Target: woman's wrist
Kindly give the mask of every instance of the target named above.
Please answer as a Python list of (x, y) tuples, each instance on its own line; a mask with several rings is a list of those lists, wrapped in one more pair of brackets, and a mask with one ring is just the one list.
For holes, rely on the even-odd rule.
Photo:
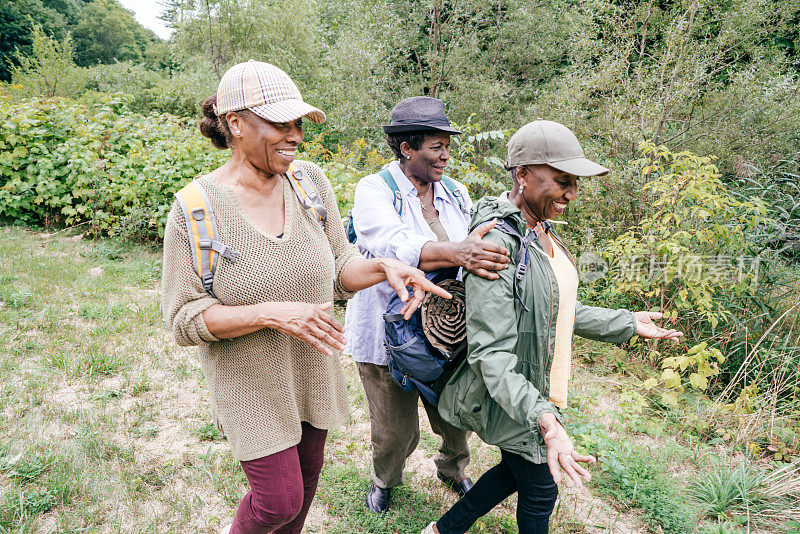
[(275, 329), (281, 325), (282, 316), (280, 312), (280, 306), (284, 303), (276, 302), (262, 302), (257, 305), (258, 309), (258, 317), (257, 322), (260, 327)]
[(370, 274), (378, 275), (382, 278), (381, 281), (385, 281), (387, 278), (387, 271), (392, 261), (390, 258), (374, 258), (369, 261), (373, 262), (373, 267)]
[(546, 412), (541, 414), (538, 420), (538, 424), (540, 431), (543, 435), (553, 428), (554, 425), (559, 425), (558, 420), (555, 415), (551, 412)]
[(465, 252), (465, 244), (464, 240), (459, 242), (454, 242), (447, 250), (449, 256), (448, 259), (454, 266), (468, 269), (469, 265), (467, 259), (467, 255)]

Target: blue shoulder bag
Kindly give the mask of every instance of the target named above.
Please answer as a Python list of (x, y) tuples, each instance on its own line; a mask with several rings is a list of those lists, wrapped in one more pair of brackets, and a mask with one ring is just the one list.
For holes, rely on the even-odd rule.
[[(466, 353), (466, 341), (462, 341), (450, 354), (435, 347), (426, 336), (422, 324), (421, 309), (417, 309), (408, 321), (399, 313), (405, 304), (396, 294), (390, 300), (384, 315), (385, 337), (385, 346), (389, 361), (389, 372), (394, 380), (403, 391), (411, 391), (418, 390), (431, 405), (437, 405), (440, 391), (439, 385), (447, 382), (441, 378), (449, 376), (448, 371), (453, 371)], [(451, 268), (428, 272), (425, 276), (435, 284), (454, 277), (458, 269)], [(463, 290), (460, 295), (454, 293), (453, 298), (464, 299)], [(458, 319), (465, 323), (464, 317)]]

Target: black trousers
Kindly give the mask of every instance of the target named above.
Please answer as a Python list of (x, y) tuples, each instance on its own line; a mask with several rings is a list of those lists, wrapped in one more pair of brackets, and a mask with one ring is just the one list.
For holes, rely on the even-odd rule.
[(547, 464), (535, 464), (518, 455), (501, 450), (502, 461), (482, 475), (473, 488), (448, 511), (442, 517), (436, 524), (440, 534), (464, 534), (474, 522), (512, 494), (518, 491), (517, 521), (520, 534), (547, 534), (549, 530), (549, 518), (552, 513), (558, 493), (558, 488), (552, 477)]

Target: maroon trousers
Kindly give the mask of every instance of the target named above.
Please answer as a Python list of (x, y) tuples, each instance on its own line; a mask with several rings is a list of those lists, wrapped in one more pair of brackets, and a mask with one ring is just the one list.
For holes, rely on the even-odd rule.
[(318, 429), (303, 421), (301, 441), (298, 445), (271, 455), (251, 461), (240, 462), (251, 488), (240, 503), (229, 534), (264, 534), (273, 532), (277, 534), (300, 534), (310, 506), (316, 491), (320, 471), (322, 467), (324, 448), (327, 431)]

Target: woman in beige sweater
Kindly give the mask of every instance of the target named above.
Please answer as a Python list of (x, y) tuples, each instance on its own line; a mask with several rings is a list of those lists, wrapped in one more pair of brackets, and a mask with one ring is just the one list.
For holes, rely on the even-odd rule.
[(291, 79), (280, 68), (252, 61), (234, 66), (222, 77), (217, 94), (206, 100), (201, 131), (219, 148), (233, 148), (229, 162), (198, 180), (218, 223), (218, 240), (240, 254), (235, 262), (219, 260), (211, 291), (206, 291), (194, 268), (183, 210), (176, 204), (170, 213), (164, 237), (163, 314), (179, 345), (198, 345), (201, 364), (209, 387), (215, 422), (226, 436), (234, 455), (241, 463), (251, 488), (239, 505), (233, 524), (222, 530), (233, 534), (272, 532), (283, 534), (300, 532), (316, 488), (327, 430), (345, 421), (348, 413), (344, 375), (335, 351), (344, 347), (343, 327), (332, 317), (332, 299), (350, 297), (353, 292), (387, 280), (407, 299), (406, 285), (415, 289), (406, 310), (409, 315), (419, 303), (425, 290), (442, 291), (425, 280), (423, 273), (396, 260), (365, 259), (347, 242), (331, 185), (317, 165), (298, 161), (320, 195), (327, 217), (323, 229), (299, 201), (286, 175), (302, 136), (302, 117), (322, 123), (325, 113), (305, 103)]

